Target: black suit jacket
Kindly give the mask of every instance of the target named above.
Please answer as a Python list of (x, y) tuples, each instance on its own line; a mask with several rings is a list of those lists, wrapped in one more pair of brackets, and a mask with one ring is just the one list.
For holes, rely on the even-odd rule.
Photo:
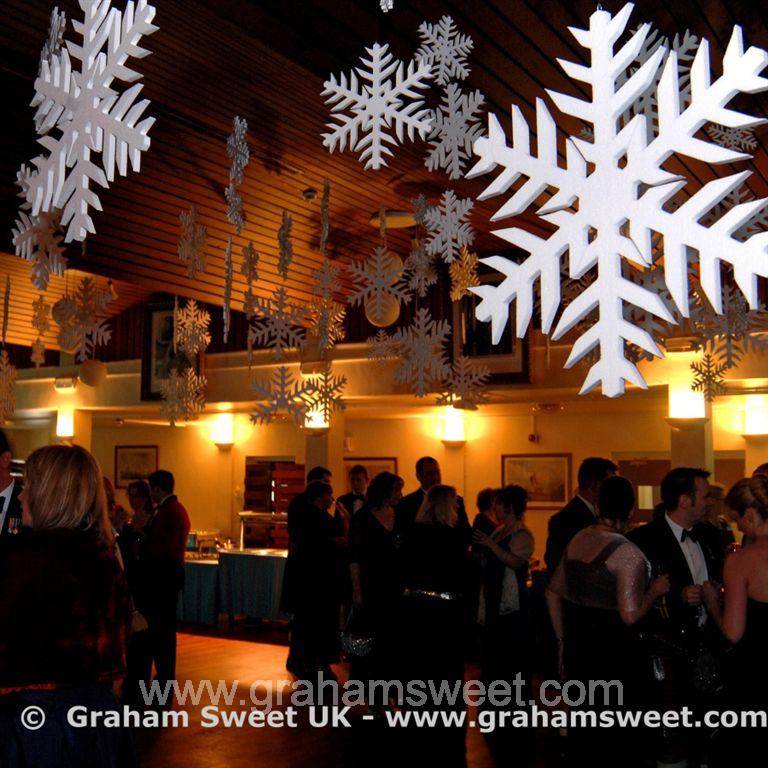
[(345, 494), (338, 498), (338, 501), (349, 513), (351, 517), (355, 513), (354, 508), (354, 501), (357, 499), (361, 499), (365, 505), (365, 495), (358, 495), (350, 492), (350, 493)]
[[(698, 609), (683, 602), (682, 593), (684, 588), (693, 584), (693, 577), (681, 547), (665, 518), (662, 516), (628, 533), (628, 538), (641, 549), (650, 562), (654, 575), (669, 574), (670, 591), (663, 599), (665, 612), (654, 611), (648, 616), (668, 640), (677, 644), (685, 644), (687, 639), (699, 636)], [(723, 554), (713, 537), (708, 536), (704, 526), (700, 524), (693, 528), (699, 535), (699, 541), (711, 580), (720, 581), (722, 576)]]
[(578, 532), (595, 523), (595, 516), (585, 502), (578, 496), (574, 496), (562, 509), (550, 518), (548, 525), (548, 535), (544, 557), (549, 575), (553, 575), (569, 543)]
[(19, 527), (21, 525), (22, 511), (21, 503), (18, 497), (22, 490), (22, 485), (20, 479), (15, 479), (14, 487), (11, 496), (9, 504), (4, 519), (2, 529), (0, 529), (0, 537), (8, 535), (9, 521), (12, 518), (17, 518)]
[[(425, 497), (426, 493), (420, 486), (417, 490), (403, 497), (396, 508), (395, 515), (395, 526), (400, 533), (407, 535), (412, 529), (415, 523), (416, 517)], [(462, 540), (467, 547), (470, 545), (472, 530), (468, 520), (463, 498), (458, 495), (458, 522), (456, 528), (460, 532)]]

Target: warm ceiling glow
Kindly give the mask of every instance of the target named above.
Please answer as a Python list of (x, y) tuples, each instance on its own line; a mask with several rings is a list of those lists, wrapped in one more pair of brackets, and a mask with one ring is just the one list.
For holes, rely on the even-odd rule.
[(329, 429), (329, 424), (321, 411), (317, 410), (307, 411), (305, 418), (304, 425), (305, 429), (321, 430)]
[(231, 446), (234, 442), (234, 418), (232, 413), (225, 412), (217, 414), (212, 424), (212, 438), (214, 443), (219, 446)]
[(70, 438), (74, 437), (74, 409), (70, 407), (61, 407), (57, 409), (56, 430), (56, 436), (60, 438)]
[(443, 415), (442, 434), (440, 439), (445, 443), (452, 444), (462, 444), (466, 441), (465, 432), (465, 412), (451, 407), (447, 407)]
[(743, 434), (748, 435), (768, 435), (768, 398), (764, 395), (748, 395), (746, 398), (746, 403), (744, 411), (744, 417)]
[(669, 417), (677, 419), (692, 419), (705, 418), (705, 402), (703, 393), (699, 392), (695, 392), (690, 389), (690, 381), (682, 381), (678, 384), (669, 383)]

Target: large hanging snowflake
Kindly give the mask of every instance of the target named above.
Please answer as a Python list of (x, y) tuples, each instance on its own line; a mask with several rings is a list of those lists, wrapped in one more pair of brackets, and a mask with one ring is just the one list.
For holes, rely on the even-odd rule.
[(315, 342), (317, 352), (322, 358), (339, 341), (343, 340), (344, 336), (343, 322), (345, 317), (346, 311), (345, 307), (334, 300), (334, 295), (340, 291), (339, 275), (340, 267), (327, 260), (312, 275), (315, 281), (313, 292), (315, 296), (310, 307), (309, 314), (311, 323), (308, 332), (309, 339)]
[(727, 393), (727, 387), (723, 377), (729, 366), (725, 364), (720, 364), (716, 362), (712, 355), (706, 353), (701, 361), (694, 361), (690, 367), (694, 374), (691, 390), (702, 392), (707, 402), (712, 402), (716, 397)]
[(314, 388), (312, 393), (306, 400), (307, 412), (317, 416), (326, 424), (330, 424), (333, 412), (345, 410), (345, 404), (343, 400), (343, 391), (347, 383), (346, 376), (333, 376), (330, 364), (327, 364), (321, 373), (310, 378)]
[(397, 362), (393, 375), (395, 383), (406, 383), (417, 397), (424, 397), (432, 388), (449, 374), (450, 370), (447, 359), (447, 354), (444, 346), (450, 334), (450, 325), (446, 320), (434, 321), (428, 309), (422, 308), (417, 311), (413, 321), (407, 328), (399, 329), (391, 336), (397, 346)]
[(160, 387), (162, 399), (160, 407), (161, 414), (168, 420), (170, 425), (174, 426), (177, 421), (187, 421), (194, 420), (205, 407), (205, 389), (207, 385), (207, 381), (205, 377), (197, 375), (193, 368), (189, 367), (180, 372), (176, 369), (171, 369), (169, 378), (161, 382)]
[(17, 371), (15, 366), (10, 361), (7, 350), (3, 349), (0, 353), (0, 424), (4, 424), (13, 417), (15, 409), (15, 387), (17, 375)]
[(192, 205), (189, 211), (182, 211), (180, 215), (181, 233), (178, 245), (178, 253), (180, 261), (186, 265), (189, 278), (194, 280), (199, 272), (204, 272), (206, 265), (205, 247), (207, 238), (207, 228), (198, 221), (198, 212), (196, 206)]
[(480, 285), (477, 271), (478, 259), (476, 253), (470, 251), (464, 246), (460, 250), (458, 259), (449, 265), (449, 274), (451, 282), (451, 289), (450, 296), (452, 301), (456, 302), (461, 300), (464, 296), (469, 294), (471, 288)]
[(486, 366), (477, 364), (461, 355), (454, 363), (445, 383), (444, 391), (437, 400), (437, 406), (452, 406), (456, 408), (468, 410), (476, 410), (478, 405), (488, 402), (488, 397), (482, 388), (487, 385), (490, 378), (490, 369)]
[(725, 126), (713, 124), (706, 127), (707, 134), (713, 141), (722, 146), (737, 150), (741, 149), (746, 152), (752, 152), (757, 149), (758, 144), (752, 129), (742, 128), (730, 128)]
[(206, 309), (198, 304), (194, 299), (189, 299), (183, 308), (176, 310), (175, 324), (177, 345), (192, 362), (198, 353), (205, 351), (212, 340), (209, 331), (210, 315)]
[(441, 256), (444, 261), (449, 264), (456, 258), (461, 247), (471, 245), (474, 240), (474, 232), (467, 219), (474, 202), (470, 199), (458, 199), (452, 190), (446, 190), (442, 197), (439, 205), (428, 208), (425, 217), (426, 227), (430, 233), (430, 237), (427, 243), (427, 251), (432, 254)]
[[(130, 1), (124, 13), (111, 7), (111, 0), (79, 0), (85, 19), (73, 25), (83, 38), (81, 46), (68, 42), (66, 47), (41, 64), (41, 73), (35, 82), (35, 96), (31, 105), (37, 108), (35, 117), (40, 142), (47, 154), (32, 159), (37, 170), (31, 175), (27, 199), (35, 216), (62, 209), (62, 225), (68, 226), (65, 241), (82, 240), (95, 230), (89, 211), (91, 206), (101, 210), (99, 198), (91, 187), (92, 182), (106, 188), (117, 174), (127, 176), (129, 160), (134, 172), (139, 170), (141, 153), (150, 147), (148, 132), (155, 118), (141, 118), (150, 103), (147, 99), (136, 100), (143, 86), (136, 82), (142, 75), (125, 65), (130, 57), (142, 58), (149, 52), (138, 45), (142, 36), (152, 34), (157, 28), (151, 24), (156, 10), (144, 0)], [(134, 84), (120, 93), (114, 86), (116, 80)], [(101, 153), (101, 167), (94, 162), (92, 153)], [(74, 71), (70, 56), (81, 63), (79, 71)]]
[(466, 62), (466, 58), (470, 53), (473, 47), (473, 42), (470, 37), (459, 33), (452, 18), (446, 15), (442, 17), (438, 23), (434, 24), (423, 22), (419, 28), (419, 34), (423, 42), (416, 55), (418, 60), (427, 64), (432, 67), (437, 84), (446, 85), (451, 79), (462, 80), (468, 76), (470, 70)]
[(252, 385), (255, 399), (258, 401), (250, 417), (252, 424), (267, 424), (285, 417), (289, 416), (297, 426), (303, 426), (309, 403), (315, 392), (315, 384), (309, 380), (295, 381), (289, 369), (285, 366), (281, 366), (274, 370), (266, 381), (255, 381)]
[(485, 100), (481, 92), (477, 90), (464, 94), (456, 83), (449, 83), (443, 94), (440, 106), (431, 113), (432, 127), (428, 140), (431, 148), (427, 156), (425, 164), (430, 171), (435, 171), (439, 168), (443, 169), (451, 179), (460, 179), (463, 175), (466, 161), (471, 157), (473, 142), (482, 135), (482, 126), (479, 112)]
[(415, 239), (412, 244), (411, 251), (404, 264), (405, 280), (408, 288), (422, 298), (426, 296), (429, 288), (438, 282), (438, 274), (435, 263), (435, 256), (427, 252), (425, 247), (421, 240)]
[(289, 302), (286, 288), (280, 287), (277, 291), (274, 299), (255, 298), (253, 305), (254, 316), (249, 327), (248, 342), (249, 348), (256, 346), (268, 347), (273, 350), (275, 360), (282, 360), (288, 348), (301, 348), (305, 341), (305, 333), (302, 327), (308, 313), (308, 308)]
[(384, 318), (390, 301), (407, 302), (409, 298), (408, 292), (400, 281), (403, 273), (403, 265), (400, 259), (381, 245), (375, 248), (374, 255), (365, 262), (353, 262), (347, 267), (355, 284), (348, 296), (348, 302), (354, 306), (364, 303), (373, 318)]
[[(751, 307), (757, 307), (757, 276), (768, 276), (768, 260), (765, 256), (767, 235), (754, 236), (741, 244), (730, 235), (755, 212), (749, 205), (736, 206), (709, 228), (699, 220), (747, 177), (745, 173), (714, 179), (682, 202), (672, 200), (686, 185), (686, 180), (665, 170), (663, 165), (674, 153), (711, 163), (729, 163), (743, 158), (739, 153), (696, 138), (697, 131), (710, 120), (740, 128), (755, 124), (756, 119), (725, 107), (737, 92), (756, 92), (768, 86), (759, 75), (768, 60), (766, 53), (754, 47), (744, 52), (741, 29), (735, 28), (723, 61), (723, 75), (711, 81), (708, 43), (702, 40), (691, 68), (691, 103), (681, 107), (677, 56), (671, 51), (662, 67), (663, 49), (659, 49), (617, 89), (617, 81), (642, 46), (649, 27), (643, 25), (616, 54), (613, 47), (625, 28), (633, 6), (627, 5), (614, 17), (602, 9), (591, 15), (589, 30), (571, 30), (579, 43), (590, 51), (590, 65), (560, 62), (568, 75), (591, 86), (591, 98), (584, 100), (554, 92), (548, 93), (560, 111), (593, 125), (594, 143), (569, 136), (564, 167), (558, 164), (556, 125), (542, 99), (537, 101), (536, 155), (531, 154), (531, 132), (518, 106), (512, 107), (513, 141), (509, 147), (497, 117), (489, 115), (489, 136), (476, 140), (474, 150), (479, 159), (467, 176), (476, 177), (502, 166), (502, 172), (482, 193), (481, 200), (507, 192), (522, 175), (526, 180), (493, 217), (493, 221), (520, 214), (550, 187), (559, 190), (536, 213), (557, 230), (546, 238), (517, 227), (495, 231), (498, 236), (530, 254), (520, 265), (498, 255), (482, 260), (506, 276), (501, 285), (472, 288), (482, 299), (476, 310), (477, 319), (491, 322), (493, 341), (498, 344), (507, 321), (511, 301), (516, 300), (516, 334), (523, 336), (531, 318), (535, 281), (541, 283), (542, 331), (549, 334), (560, 304), (560, 258), (568, 252), (569, 276), (575, 280), (595, 268), (597, 279), (563, 311), (552, 337), (557, 339), (591, 316), (594, 324), (579, 334), (565, 366), (570, 367), (598, 347), (600, 357), (591, 367), (581, 390), (586, 393), (601, 383), (604, 395), (622, 395), (627, 381), (645, 388), (645, 381), (626, 354), (628, 343), (659, 357), (662, 353), (650, 335), (624, 318), (624, 305), (637, 306), (668, 322), (674, 321), (659, 296), (621, 275), (624, 258), (642, 270), (653, 265), (653, 232), (663, 235), (665, 283), (682, 316), (689, 315), (688, 248), (697, 251), (703, 291), (718, 313), (722, 310), (721, 264), (731, 264), (735, 280)], [(659, 109), (658, 134), (649, 139), (645, 116), (639, 113), (623, 125), (621, 116), (653, 82), (661, 67), (661, 74), (656, 92)]]
[(425, 61), (412, 61), (406, 66), (389, 52), (388, 45), (375, 45), (365, 50), (370, 58), (362, 58), (363, 67), (356, 67), (349, 76), (342, 74), (338, 79), (333, 75), (324, 84), (325, 88), (322, 94), (331, 108), (331, 116), (338, 122), (326, 124), (331, 131), (323, 135), (323, 143), (332, 153), (337, 147), (344, 152), (348, 141), (352, 152), (360, 152), (360, 160), (365, 162), (365, 168), (377, 170), (386, 163), (385, 157), (394, 155), (389, 146), (403, 141), (404, 132), (411, 141), (417, 133), (423, 140), (430, 128), (429, 111), (423, 106), (423, 96), (417, 92), (427, 87), (427, 81), (432, 75), (431, 66)]
[(106, 344), (112, 336), (104, 316), (108, 306), (113, 299), (113, 293), (108, 289), (99, 289), (91, 277), (84, 277), (72, 295), (67, 295), (58, 301), (54, 308), (54, 318), (58, 315), (60, 330), (57, 338), (62, 349), (76, 356), (78, 361), (82, 362), (93, 357), (96, 347)]

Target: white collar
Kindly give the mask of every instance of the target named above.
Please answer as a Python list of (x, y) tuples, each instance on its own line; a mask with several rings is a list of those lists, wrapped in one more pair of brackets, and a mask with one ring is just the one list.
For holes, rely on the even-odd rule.
[(8, 500), (10, 499), (14, 489), (15, 485), (15, 478), (12, 478), (10, 483), (4, 490), (0, 491), (0, 496)]
[(682, 542), (682, 538), (683, 532), (687, 530), (682, 526), (677, 523), (670, 517), (668, 513), (665, 513), (665, 517), (666, 521), (673, 533), (678, 542)]
[(174, 495), (173, 493), (167, 495), (161, 500), (157, 506), (158, 508), (164, 504), (164, 503)]

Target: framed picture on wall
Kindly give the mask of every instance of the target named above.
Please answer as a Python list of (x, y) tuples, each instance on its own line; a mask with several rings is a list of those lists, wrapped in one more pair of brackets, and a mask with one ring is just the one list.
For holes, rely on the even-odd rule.
[(150, 474), (158, 469), (158, 445), (125, 445), (123, 446), (115, 446), (115, 458), (114, 483), (116, 488), (127, 488), (130, 483), (139, 480), (146, 480)]
[[(179, 350), (174, 351), (174, 321), (173, 317), (174, 305), (172, 301), (149, 303), (145, 309), (142, 351), (141, 380), (141, 400), (161, 400), (161, 383), (169, 378), (172, 370), (182, 371), (192, 366), (185, 354)], [(197, 356), (197, 374), (200, 367), (200, 355)]]
[(360, 465), (364, 466), (367, 470), (369, 479), (371, 479), (380, 473), (385, 471), (397, 474), (398, 465), (397, 458), (393, 457), (364, 457), (354, 458), (348, 457), (344, 459), (344, 465), (346, 480), (346, 486), (348, 493), (351, 489), (349, 483), (349, 473), (353, 466)]
[(514, 484), (524, 487), (529, 493), (528, 507), (533, 508), (554, 508), (564, 506), (571, 496), (571, 453), (561, 454), (522, 454), (502, 455), (502, 486)]

